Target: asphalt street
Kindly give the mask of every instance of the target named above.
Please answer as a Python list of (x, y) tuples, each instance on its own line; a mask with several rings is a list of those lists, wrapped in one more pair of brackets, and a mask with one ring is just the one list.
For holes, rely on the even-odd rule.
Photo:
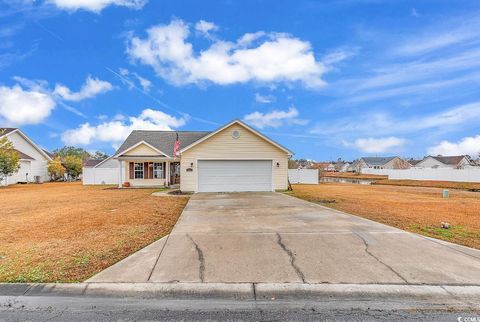
[(454, 311), (446, 305), (407, 302), (403, 301), (384, 302), (378, 301), (373, 302), (358, 300), (346, 300), (324, 299), (320, 301), (306, 301), (302, 300), (280, 301), (273, 299), (265, 301), (199, 300), (167, 300), (130, 298), (126, 299), (75, 297), (53, 297), (49, 296), (31, 297), (8, 297), (2, 296), (0, 300), (0, 321), (7, 321), (188, 321), (293, 321), (316, 321), (320, 320), (333, 321), (457, 321), (465, 321), (472, 322), (474, 318), (480, 319), (480, 312), (467, 311)]

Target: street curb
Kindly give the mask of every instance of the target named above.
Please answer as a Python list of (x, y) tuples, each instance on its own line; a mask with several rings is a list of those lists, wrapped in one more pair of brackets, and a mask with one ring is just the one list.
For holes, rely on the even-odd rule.
[(406, 299), (422, 301), (443, 301), (467, 303), (471, 306), (480, 307), (480, 286), (435, 285), (373, 284), (312, 284), (290, 283), (90, 283), (68, 284), (53, 283), (41, 284), (6, 284), (0, 284), (0, 296), (43, 296), (92, 297), (146, 298), (184, 299), (188, 298), (199, 299), (225, 299), (248, 300), (297, 299), (348, 299), (371, 300), (402, 300)]

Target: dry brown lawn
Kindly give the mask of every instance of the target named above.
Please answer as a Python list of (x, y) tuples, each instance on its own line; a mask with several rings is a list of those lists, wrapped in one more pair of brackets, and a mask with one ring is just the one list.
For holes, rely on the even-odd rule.
[(150, 196), (154, 189), (117, 189), (113, 187), (97, 186), (83, 186), (79, 183), (50, 183), (39, 185), (16, 185), (0, 189), (0, 282), (73, 282), (82, 281), (169, 233), (187, 202), (188, 198)]
[[(450, 196), (447, 200), (442, 198), (442, 188), (412, 187), (380, 185), (363, 185), (327, 183), (316, 185), (293, 185), (292, 195), (310, 201), (316, 202), (332, 208), (390, 225), (398, 228), (417, 233), (480, 249), (480, 193), (460, 190), (450, 190)], [(440, 228), (441, 222), (449, 222), (452, 226), (450, 230)]]
[(347, 178), (357, 179), (372, 180), (379, 180), (388, 179), (388, 176), (384, 175), (365, 174), (348, 172), (330, 172), (322, 171), (320, 175), (322, 177), (326, 177)]
[(385, 179), (387, 180), (378, 180), (373, 184), (388, 185), (408, 186), (417, 187), (432, 187), (452, 189), (479, 190), (480, 190), (480, 183), (461, 182), (441, 181), (416, 180), (391, 180)]

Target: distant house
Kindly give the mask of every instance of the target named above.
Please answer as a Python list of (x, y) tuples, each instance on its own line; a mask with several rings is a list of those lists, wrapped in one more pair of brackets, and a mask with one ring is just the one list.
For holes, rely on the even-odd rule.
[(9, 185), (21, 182), (42, 182), (49, 181), (48, 169), (48, 162), (52, 160), (51, 156), (44, 150), (39, 147), (18, 128), (0, 128), (0, 137), (6, 136), (20, 156), (20, 170), (15, 174), (6, 178), (5, 180), (0, 181), (0, 185)]
[(410, 159), (406, 161), (412, 166), (413, 167), (414, 167), (423, 160), (419, 159)]
[(322, 171), (328, 171), (332, 172), (335, 171), (335, 164), (328, 162), (318, 162), (313, 164), (312, 164), (310, 168), (314, 169), (318, 169)]
[(342, 172), (349, 172), (349, 167), (350, 169), (351, 163), (349, 162), (344, 162), (340, 165), (342, 166), (339, 166), (337, 171)]
[(444, 168), (461, 169), (472, 166), (475, 166), (469, 157), (465, 155), (458, 156), (428, 156), (414, 166), (417, 168)]
[(363, 168), (380, 169), (407, 169), (411, 167), (411, 166), (408, 162), (397, 156), (390, 157), (363, 157), (355, 161), (352, 166), (353, 171), (357, 172), (361, 172)]
[(327, 167), (324, 169), (329, 172), (334, 172), (336, 171), (336, 167), (334, 163), (329, 163)]

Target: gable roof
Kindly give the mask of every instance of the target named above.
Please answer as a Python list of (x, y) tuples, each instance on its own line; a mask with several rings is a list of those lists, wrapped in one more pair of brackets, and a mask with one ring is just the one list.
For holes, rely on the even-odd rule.
[(35, 160), (34, 158), (16, 149), (14, 149), (19, 155), (20, 159), (25, 160)]
[(14, 131), (18, 130), (18, 128), (0, 128), (0, 136), (3, 136), (8, 134)]
[(156, 149), (156, 150), (161, 151), (169, 157), (173, 154), (173, 151), (177, 133), (178, 135), (181, 146), (189, 146), (212, 132), (196, 131), (161, 131), (139, 130), (133, 130), (124, 142), (118, 149), (114, 155), (117, 156), (121, 153), (128, 150), (142, 142), (144, 142)]
[(121, 156), (134, 149), (141, 145), (145, 145), (159, 154), (163, 155), (161, 156), (167, 156), (168, 158), (168, 154), (167, 154), (153, 146), (147, 142), (143, 140), (139, 142), (128, 148), (127, 149), (117, 153), (119, 154), (117, 155)]
[(182, 149), (179, 151), (182, 153), (196, 145), (204, 141), (218, 133), (234, 124), (237, 124), (252, 132), (253, 133), (262, 138), (271, 144), (284, 151), (289, 155), (293, 155), (293, 152), (292, 152), (283, 146), (276, 142), (254, 129), (243, 122), (237, 119), (232, 121), (212, 132), (211, 132), (200, 139), (194, 142), (193, 142), (189, 145), (187, 145)]
[(424, 160), (419, 160), (411, 159), (407, 161), (410, 165), (414, 166), (421, 162), (422, 161)]
[(361, 159), (370, 166), (382, 166), (386, 164), (397, 157), (393, 156), (395, 157), (362, 157)]
[(1, 135), (0, 136), (6, 135), (8, 135), (14, 132), (16, 132), (25, 140), (30, 144), (41, 154), (48, 160), (50, 161), (53, 159), (52, 158), (49, 153), (39, 147), (26, 135), (19, 129), (17, 128), (0, 128), (0, 130), (5, 130), (5, 134)]
[(47, 154), (53, 161), (54, 155), (54, 154), (44, 149), (42, 149), (45, 154)]
[(451, 165), (458, 165), (465, 157), (465, 155), (462, 155), (458, 156), (428, 156), (444, 164)]

